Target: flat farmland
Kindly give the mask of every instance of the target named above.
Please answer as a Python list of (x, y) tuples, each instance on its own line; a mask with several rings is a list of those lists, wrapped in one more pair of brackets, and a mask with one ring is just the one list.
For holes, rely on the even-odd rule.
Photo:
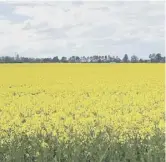
[(7, 162), (82, 162), (164, 162), (164, 125), (165, 121), (164, 108), (165, 99), (164, 90), (164, 64), (82, 64), (0, 64), (0, 162)]

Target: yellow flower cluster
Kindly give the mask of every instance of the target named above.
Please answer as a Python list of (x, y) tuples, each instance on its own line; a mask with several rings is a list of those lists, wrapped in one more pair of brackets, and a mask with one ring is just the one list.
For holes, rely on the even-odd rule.
[[(55, 137), (58, 136), (59, 140), (63, 142), (73, 139), (73, 135), (89, 141), (98, 136), (102, 132), (106, 133), (111, 139), (113, 133), (121, 143), (139, 135), (142, 140), (148, 136), (150, 138), (156, 135), (156, 130), (164, 134), (164, 64), (21, 64), (5, 64), (0, 66), (0, 146), (5, 141), (14, 140), (15, 136), (20, 136), (25, 133), (28, 137), (36, 137), (39, 135), (46, 136), (50, 134)], [(41, 147), (47, 147), (47, 144), (41, 142)]]

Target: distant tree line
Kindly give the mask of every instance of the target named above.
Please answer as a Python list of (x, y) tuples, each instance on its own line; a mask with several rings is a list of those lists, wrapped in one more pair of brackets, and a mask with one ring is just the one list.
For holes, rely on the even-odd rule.
[(149, 55), (149, 59), (142, 59), (137, 57), (136, 55), (132, 55), (130, 59), (126, 53), (122, 59), (117, 56), (112, 56), (108, 55), (102, 56), (97, 55), (91, 56), (81, 56), (83, 57), (76, 56), (72, 56), (68, 58), (63, 56), (61, 59), (57, 56), (56, 56), (52, 58), (36, 58), (24, 57), (20, 57), (17, 53), (16, 57), (5, 56), (1, 56), (0, 59), (0, 63), (165, 63), (165, 56), (163, 56), (159, 53), (155, 54), (155, 53)]

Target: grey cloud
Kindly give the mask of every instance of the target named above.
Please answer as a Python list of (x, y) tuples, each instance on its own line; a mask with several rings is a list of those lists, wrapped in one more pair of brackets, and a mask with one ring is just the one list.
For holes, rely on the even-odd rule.
[(40, 31), (40, 29), (35, 33), (43, 34), (43, 33), (47, 35), (47, 39), (48, 37), (51, 38), (56, 39), (63, 38), (67, 38), (67, 36), (64, 31), (63, 29), (47, 28), (49, 29), (41, 29)]
[(29, 18), (30, 18), (29, 16), (21, 15), (17, 15), (19, 14), (14, 13), (15, 7), (15, 5), (8, 3), (10, 4), (6, 4), (2, 2), (0, 2), (0, 19), (4, 20), (8, 20), (12, 22), (10, 23), (19, 23), (24, 21)]
[[(28, 12), (23, 13), (26, 17), (22, 17), (21, 12), (19, 15), (13, 14), (9, 14), (9, 12), (14, 10), (11, 8), (6, 11), (0, 12), (0, 19), (7, 19), (20, 24), (25, 20), (30, 19), (24, 24), (22, 29), (28, 33), (34, 33), (40, 36), (42, 36), (36, 41), (40, 41), (42, 48), (37, 51), (30, 49), (24, 53), (30, 52), (43, 55), (44, 53), (56, 55), (71, 55), (75, 54), (82, 55), (90, 55), (98, 53), (105, 54), (112, 53), (121, 56), (125, 53), (134, 53), (142, 57), (147, 56), (151, 52), (164, 52), (164, 36), (165, 26), (164, 22), (165, 18), (164, 11), (164, 2), (150, 2), (146, 1), (138, 2), (125, 1), (113, 2), (80, 2), (82, 1), (76, 2), (61, 2), (51, 3), (51, 2), (46, 5), (46, 12), (49, 12), (48, 7), (49, 5), (55, 7), (55, 9), (59, 7), (60, 8), (60, 15), (64, 16), (69, 14), (69, 20), (71, 19), (71, 23), (70, 22), (65, 23), (66, 19), (62, 19), (62, 28), (60, 24), (58, 29), (55, 24), (50, 23), (48, 27), (46, 16), (42, 23), (42, 19), (37, 22), (39, 18), (40, 14), (38, 14), (35, 18), (26, 16)], [(64, 44), (64, 46), (59, 46), (50, 49), (49, 45), (43, 47), (45, 43), (41, 41), (45, 39), (57, 43)], [(75, 10), (78, 15), (78, 19), (75, 20), (72, 16), (75, 16)], [(36, 3), (36, 9), (40, 5)], [(51, 20), (49, 16), (48, 24)], [(56, 21), (53, 17), (51, 21)], [(53, 8), (52, 9), (53, 16), (54, 15)], [(80, 15), (79, 11), (83, 11)], [(53, 42), (50, 46), (54, 46)], [(33, 23), (39, 25), (32, 25)], [(14, 47), (10, 49), (15, 50)], [(41, 10), (37, 11), (40, 12)]]
[(72, 1), (72, 4), (78, 6), (80, 6), (84, 4), (84, 2), (82, 1)]

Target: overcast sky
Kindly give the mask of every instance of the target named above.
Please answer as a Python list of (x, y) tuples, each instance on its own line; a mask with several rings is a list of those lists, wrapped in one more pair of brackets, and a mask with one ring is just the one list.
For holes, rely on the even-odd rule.
[(30, 3), (13, 3), (15, 2), (6, 3), (0, 2), (0, 56), (5, 55), (14, 56), (17, 51), (21, 56), (38, 57), (69, 56), (76, 55), (80, 56), (99, 55), (105, 55), (109, 54), (121, 57), (126, 53), (130, 56), (134, 54), (142, 58), (147, 58), (150, 53), (154, 53), (161, 52), (164, 56), (164, 27), (165, 23), (164, 8), (164, 1), (157, 2), (143, 1), (134, 2), (130, 1), (123, 1), (115, 2), (111, 1), (101, 2), (103, 1), (95, 2), (78, 2), (51, 2), (43, 4), (42, 2)]

